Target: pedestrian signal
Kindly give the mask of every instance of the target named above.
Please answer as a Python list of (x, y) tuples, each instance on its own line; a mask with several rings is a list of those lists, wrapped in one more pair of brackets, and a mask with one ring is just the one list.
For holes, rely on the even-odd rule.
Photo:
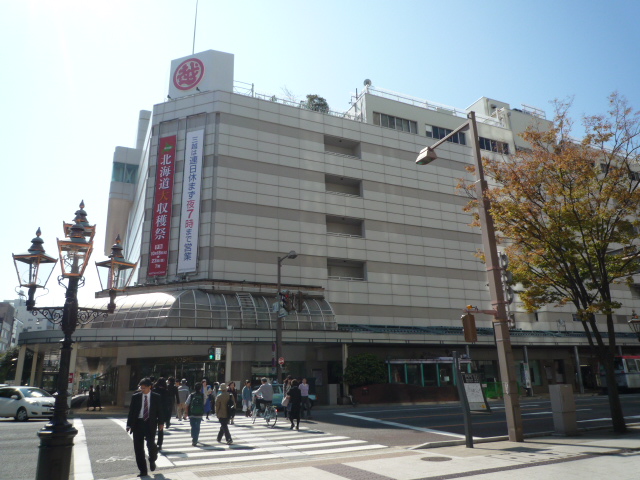
[(214, 347), (210, 347), (208, 350), (209, 361), (210, 360), (214, 360), (215, 358), (215, 349)]

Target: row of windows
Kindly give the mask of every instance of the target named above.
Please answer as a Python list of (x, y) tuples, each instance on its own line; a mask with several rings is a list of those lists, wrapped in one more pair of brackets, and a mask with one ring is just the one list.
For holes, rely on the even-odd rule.
[(479, 137), (479, 142), (481, 150), (485, 150), (505, 154), (509, 154), (509, 146), (507, 143), (494, 140), (482, 137)]
[[(417, 134), (417, 122), (376, 112), (374, 112), (374, 125), (376, 125)], [(508, 143), (490, 139), (483, 137), (479, 137), (480, 149), (505, 154), (509, 154), (509, 147)], [(427, 137), (437, 139), (441, 139), (450, 134), (453, 130), (441, 127), (430, 125), (425, 125), (425, 132)], [(446, 141), (463, 145), (466, 145), (466, 138), (462, 131), (457, 133)]]
[[(453, 130), (436, 126), (426, 125), (426, 136), (430, 138), (441, 139), (450, 134)], [(463, 132), (459, 132), (447, 140), (449, 142), (466, 145), (466, 141), (465, 136)]]
[(374, 112), (374, 125), (377, 125), (398, 130), (416, 134), (418, 133), (417, 122), (376, 112)]

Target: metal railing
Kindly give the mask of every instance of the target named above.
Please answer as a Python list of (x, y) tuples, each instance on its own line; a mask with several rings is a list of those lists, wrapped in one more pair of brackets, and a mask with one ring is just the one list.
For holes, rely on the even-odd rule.
[[(369, 85), (365, 87), (356, 99), (356, 103), (364, 94), (369, 94), (397, 101), (403, 103), (450, 115), (457, 117), (466, 119), (468, 111), (426, 100), (374, 87)], [(325, 111), (309, 108), (304, 100), (299, 101), (256, 92), (254, 83), (234, 81), (233, 93), (245, 95), (293, 107), (314, 111), (328, 115), (360, 122), (364, 122), (363, 115), (347, 112), (341, 112), (330, 110)], [(487, 116), (476, 113), (476, 120), (481, 123), (499, 127), (506, 128), (504, 124), (500, 119)], [(527, 113), (532, 115), (539, 116), (542, 111), (528, 106)]]
[[(467, 119), (467, 111), (435, 102), (417, 98), (378, 88), (371, 86), (366, 86), (363, 91), (359, 94), (357, 101), (361, 96), (367, 93), (411, 105), (442, 113), (444, 113), (461, 118)], [(505, 125), (499, 119), (490, 117), (476, 113), (476, 118), (477, 122), (505, 128)]]

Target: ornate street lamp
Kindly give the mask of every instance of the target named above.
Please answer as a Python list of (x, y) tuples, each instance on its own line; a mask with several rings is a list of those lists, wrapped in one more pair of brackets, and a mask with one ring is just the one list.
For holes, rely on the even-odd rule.
[[(282, 262), (286, 259), (294, 259), (297, 257), (297, 253), (293, 250), (281, 257), (278, 257), (277, 269), (277, 296), (276, 300), (280, 308), (278, 308), (278, 314), (276, 330), (276, 351), (275, 360), (279, 360), (282, 356), (284, 359), (282, 342), (283, 322), (284, 315), (280, 313), (282, 312), (281, 286), (281, 272)], [(279, 369), (278, 370), (277, 378), (279, 383), (282, 383), (283, 369), (279, 364), (274, 366)]]
[[(66, 238), (58, 241), (58, 250), (62, 274), (58, 279), (58, 284), (66, 288), (64, 307), (35, 307), (33, 293), (38, 288), (44, 288), (54, 266), (57, 261), (44, 253), (39, 228), (28, 254), (13, 255), (20, 285), (29, 288), (28, 308), (34, 316), (40, 314), (53, 323), (59, 324), (64, 335), (61, 346), (57, 387), (53, 417), (38, 433), (40, 440), (36, 480), (67, 480), (69, 476), (73, 439), (78, 432), (67, 419), (68, 405), (68, 382), (73, 334), (77, 326), (88, 323), (99, 315), (106, 316), (110, 311), (82, 308), (78, 306), (77, 294), (78, 288), (84, 285), (84, 273), (93, 249), (93, 238), (95, 234), (95, 226), (89, 225), (82, 201), (72, 224), (63, 223)], [(47, 273), (43, 267), (51, 268)], [(67, 286), (63, 282), (64, 278), (68, 281)]]
[(26, 302), (27, 310), (31, 311), (35, 304), (34, 295), (38, 288), (44, 288), (58, 260), (45, 254), (43, 246), (44, 241), (40, 238), (41, 232), (40, 227), (36, 232), (36, 237), (32, 239), (32, 244), (26, 253), (20, 254), (13, 254), (14, 262), (19, 281), (20, 286), (28, 288), (28, 298)]
[(108, 307), (109, 314), (115, 312), (115, 298), (118, 292), (124, 292), (131, 280), (136, 269), (137, 263), (128, 262), (123, 256), (120, 235), (118, 235), (108, 260), (96, 263), (100, 281), (103, 290), (109, 290), (110, 300)]
[(629, 319), (628, 324), (630, 328), (633, 332), (635, 332), (638, 337), (639, 342), (640, 340), (640, 320), (638, 316), (635, 312), (636, 311), (632, 311), (632, 315), (630, 321)]

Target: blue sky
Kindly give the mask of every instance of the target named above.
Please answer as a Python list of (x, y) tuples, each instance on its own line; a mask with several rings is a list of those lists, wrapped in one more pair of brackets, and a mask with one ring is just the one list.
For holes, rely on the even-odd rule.
[[(344, 111), (366, 77), (372, 80), (374, 86), (464, 109), (483, 95), (518, 106), (523, 103), (545, 110), (551, 116), (550, 100), (574, 96), (573, 117), (605, 112), (607, 95), (616, 90), (628, 98), (633, 107), (640, 108), (640, 91), (637, 87), (640, 1), (470, 1), (444, 2), (396, 0), (242, 1), (199, 0), (195, 52), (213, 49), (235, 54), (235, 80), (253, 83), (258, 92), (282, 96), (284, 87), (301, 98), (311, 93), (325, 97), (332, 110)], [(26, 251), (37, 228), (41, 226), (48, 254), (56, 254), (56, 237), (62, 237), (62, 220), (71, 221), (81, 199), (85, 200), (89, 221), (97, 224), (96, 249), (91, 262), (103, 260), (104, 232), (113, 151), (116, 146), (134, 146), (138, 111), (166, 100), (170, 61), (193, 52), (195, 0), (110, 0), (76, 1), (22, 0), (0, 4), (0, 59), (2, 63), (2, 131), (4, 182), (0, 191), (5, 233), (0, 239), (0, 300), (15, 298), (16, 277), (10, 254)], [(81, 302), (90, 300), (99, 286), (94, 266), (87, 273), (87, 284), (80, 292)], [(62, 303), (63, 291), (52, 277), (49, 295), (38, 300), (40, 306)]]

